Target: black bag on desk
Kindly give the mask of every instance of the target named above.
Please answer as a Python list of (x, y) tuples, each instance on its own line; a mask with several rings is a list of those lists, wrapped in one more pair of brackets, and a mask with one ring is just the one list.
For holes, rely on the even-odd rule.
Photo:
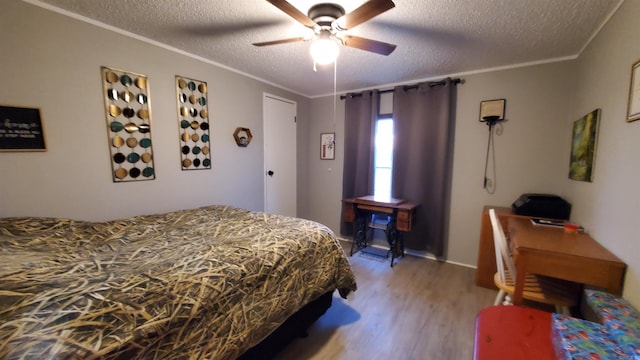
[(560, 219), (567, 220), (570, 218), (571, 206), (567, 201), (556, 195), (544, 194), (522, 194), (512, 205), (512, 209), (515, 214), (520, 215), (545, 218)]

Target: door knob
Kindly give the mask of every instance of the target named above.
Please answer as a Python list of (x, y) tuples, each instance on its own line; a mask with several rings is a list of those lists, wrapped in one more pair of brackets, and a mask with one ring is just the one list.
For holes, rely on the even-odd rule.
[(270, 171), (267, 171), (267, 175), (272, 176), (274, 175), (274, 172), (272, 170), (268, 170)]

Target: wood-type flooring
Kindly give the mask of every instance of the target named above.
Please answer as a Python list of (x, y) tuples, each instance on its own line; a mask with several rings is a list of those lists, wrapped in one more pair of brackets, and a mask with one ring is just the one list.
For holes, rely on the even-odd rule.
[[(471, 359), (473, 355), (474, 327), (476, 314), (483, 308), (492, 305), (497, 291), (475, 286), (475, 269), (411, 256), (402, 257), (391, 269), (388, 260), (357, 253), (349, 258), (357, 279), (358, 290), (347, 300), (341, 299), (335, 292), (332, 306), (309, 330), (309, 336), (297, 339), (277, 355), (276, 360), (392, 360), (434, 360)], [(343, 246), (348, 254), (350, 243), (344, 242)]]

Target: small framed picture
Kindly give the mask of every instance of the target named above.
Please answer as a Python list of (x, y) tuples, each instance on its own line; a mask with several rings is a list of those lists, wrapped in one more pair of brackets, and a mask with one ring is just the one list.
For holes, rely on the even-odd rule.
[(480, 116), (479, 120), (482, 121), (487, 117), (492, 117), (497, 116), (499, 120), (504, 120), (505, 111), (506, 99), (496, 99), (494, 100), (481, 101), (480, 106)]
[(631, 75), (629, 95), (628, 105), (627, 122), (631, 122), (640, 119), (640, 75), (639, 71), (640, 65), (640, 59), (632, 65), (631, 70)]
[(43, 128), (40, 115), (40, 110), (36, 108), (28, 108), (5, 106), (0, 106), (0, 152), (15, 151), (46, 151), (46, 148)]
[(320, 156), (320, 160), (331, 160), (335, 159), (335, 133), (321, 133)]

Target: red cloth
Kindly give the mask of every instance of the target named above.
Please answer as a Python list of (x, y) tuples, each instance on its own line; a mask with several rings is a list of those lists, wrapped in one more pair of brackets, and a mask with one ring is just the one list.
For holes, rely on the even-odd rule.
[(554, 350), (551, 337), (551, 313), (533, 309), (516, 306), (493, 306), (481, 310), (476, 318), (474, 349), (474, 360), (493, 360), (506, 359), (515, 360), (519, 359), (530, 360), (557, 359)]

